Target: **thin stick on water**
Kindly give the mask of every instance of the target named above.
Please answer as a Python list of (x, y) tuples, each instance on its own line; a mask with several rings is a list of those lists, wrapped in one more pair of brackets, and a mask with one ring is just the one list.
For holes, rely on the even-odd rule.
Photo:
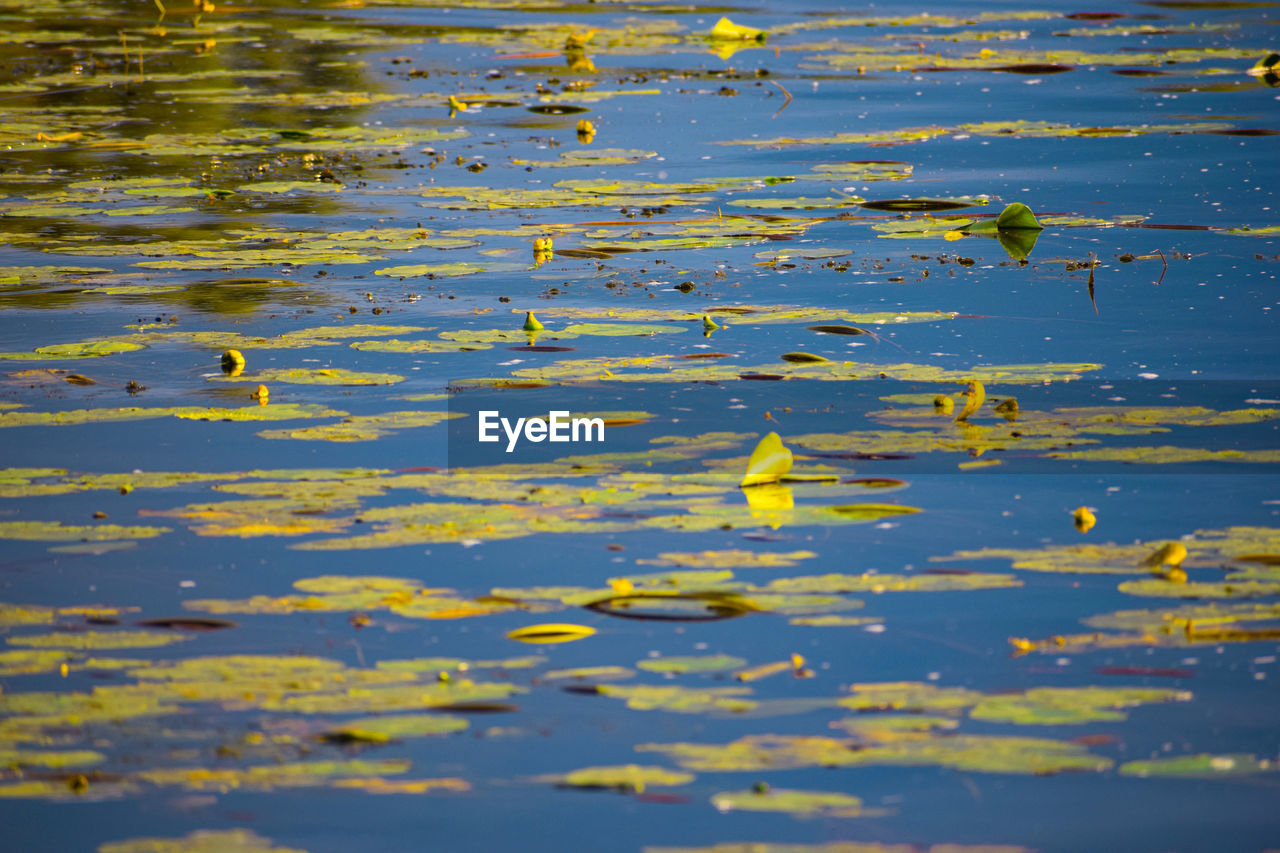
[(770, 80), (771, 83), (781, 90), (785, 97), (784, 103), (782, 105), (775, 113), (772, 117), (776, 119), (781, 112), (787, 108), (793, 99), (792, 94), (784, 87), (776, 81)]

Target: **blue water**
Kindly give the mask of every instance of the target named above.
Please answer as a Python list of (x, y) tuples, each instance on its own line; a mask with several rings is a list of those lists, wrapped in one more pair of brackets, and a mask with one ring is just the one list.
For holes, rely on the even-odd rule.
[[(571, 359), (728, 353), (727, 364), (785, 369), (778, 356), (796, 351), (878, 365), (922, 364), (961, 372), (989, 364), (1097, 363), (1071, 383), (989, 386), (993, 397), (1017, 395), (1024, 411), (1099, 404), (1204, 406), (1216, 410), (1277, 407), (1277, 237), (1227, 233), (1275, 225), (1278, 89), (1244, 71), (1272, 50), (1275, 6), (1205, 7), (1120, 2), (1107, 9), (1128, 17), (1089, 22), (1054, 3), (1048, 20), (996, 20), (963, 31), (1026, 30), (1014, 41), (925, 42), (920, 55), (972, 56), (981, 49), (1115, 53), (1166, 48), (1236, 48), (1248, 56), (1160, 65), (1163, 76), (1124, 76), (1087, 63), (1060, 74), (832, 68), (819, 58), (843, 45), (911, 51), (919, 24), (775, 34), (723, 61), (703, 42), (587, 47), (597, 72), (572, 73), (557, 47), (568, 32), (668, 22), (676, 35), (705, 33), (720, 16), (775, 32), (778, 27), (845, 14), (953, 16), (1024, 9), (1019, 3), (852, 8), (818, 1), (651, 9), (648, 3), (498, 8), (256, 5), (191, 14), (174, 9), (158, 29), (139, 4), (62, 4), (54, 12), (0, 9), (11, 31), (66, 29), (85, 34), (0, 45), (5, 84), (82, 67), (84, 82), (0, 94), (13, 132), (0, 152), (0, 267), (72, 265), (113, 271), (103, 278), (0, 276), (0, 346), (6, 352), (127, 334), (126, 325), (159, 322), (162, 331), (220, 331), (262, 337), (325, 325), (383, 323), (428, 328), (401, 338), (430, 339), (441, 330), (519, 328), (523, 311), (540, 312), (550, 331), (537, 341), (573, 352), (512, 351), (521, 340), (467, 353), (386, 354), (338, 345), (305, 349), (245, 349), (250, 372), (286, 366), (393, 372), (406, 380), (386, 387), (271, 384), (271, 403), (322, 404), (358, 416), (406, 410), (473, 412), (488, 403), (543, 410), (650, 412), (645, 423), (609, 430), (608, 452), (641, 452), (657, 437), (776, 430), (803, 456), (800, 435), (883, 428), (873, 418), (890, 394), (956, 393), (963, 382), (759, 380), (600, 382), (456, 393), (450, 400), (402, 400)], [(0, 553), (0, 601), (56, 607), (89, 604), (137, 607), (120, 620), (191, 616), (183, 601), (288, 595), (295, 580), (329, 574), (409, 577), (470, 599), (497, 587), (606, 586), (610, 577), (658, 571), (640, 561), (664, 552), (813, 550), (794, 568), (739, 568), (736, 580), (935, 569), (1011, 572), (1023, 585), (1008, 590), (851, 594), (867, 604), (846, 614), (881, 618), (883, 629), (793, 625), (775, 612), (708, 622), (634, 621), (577, 608), (465, 619), (407, 619), (381, 611), (358, 630), (347, 612), (231, 616), (237, 627), (161, 648), (102, 651), (103, 656), (167, 660), (215, 654), (312, 655), (366, 668), (386, 659), (544, 655), (546, 663), (489, 676), (528, 688), (507, 713), (473, 714), (469, 731), (375, 746), (335, 746), (302, 738), (279, 760), (409, 759), (408, 779), (460, 777), (470, 791), (380, 795), (323, 786), (203, 793), (158, 785), (103, 799), (0, 797), (5, 849), (93, 851), (106, 842), (245, 826), (280, 846), (323, 853), (355, 850), (637, 850), (728, 843), (1022, 846), (1039, 850), (1258, 851), (1276, 842), (1276, 640), (1011, 655), (1010, 639), (1087, 632), (1080, 620), (1113, 611), (1204, 602), (1142, 597), (1117, 591), (1118, 575), (1012, 571), (1006, 559), (930, 560), (966, 549), (1171, 541), (1237, 525), (1279, 528), (1276, 463), (1197, 461), (1169, 465), (1045, 459), (1038, 451), (988, 453), (1000, 467), (960, 468), (964, 453), (885, 454), (893, 458), (801, 459), (831, 465), (845, 478), (899, 478), (898, 488), (842, 495), (838, 502), (888, 502), (922, 510), (866, 525), (760, 524), (688, 532), (646, 528), (363, 549), (299, 550), (290, 546), (329, 537), (199, 536), (195, 521), (153, 515), (242, 496), (203, 483), (0, 498), (0, 521), (151, 524), (173, 529), (129, 548), (89, 555), (48, 550), (65, 542), (5, 539)], [(1246, 752), (1270, 763), (1270, 773), (1137, 779), (1115, 770), (1042, 775), (966, 772), (932, 765), (701, 772), (669, 797), (566, 789), (533, 778), (586, 766), (673, 763), (641, 743), (718, 743), (760, 734), (838, 737), (845, 709), (821, 706), (784, 716), (630, 710), (618, 699), (566, 691), (544, 671), (609, 664), (629, 667), (653, 655), (732, 654), (753, 664), (804, 657), (816, 676), (751, 681), (752, 699), (832, 699), (855, 683), (917, 681), (990, 693), (1092, 685), (1190, 690), (1192, 698), (1126, 709), (1127, 720), (1018, 727), (960, 717), (959, 733), (1092, 740), (1088, 751), (1123, 761)], [(466, 468), (508, 461), (498, 450), (468, 443), (467, 421), (394, 431), (373, 442), (265, 440), (259, 431), (336, 421), (227, 424), (169, 418), (76, 426), (3, 426), (0, 467), (65, 469), (67, 476), (135, 471)], [(336, 126), (466, 129), (455, 139), (345, 155), (319, 148), (342, 191), (147, 199), (195, 211), (126, 217), (24, 214), (15, 208), (69, 192), (75, 204), (111, 204), (66, 186), (90, 178), (174, 177), (216, 187), (311, 178), (300, 151), (265, 149), (183, 155), (122, 146), (151, 134), (222, 134), (253, 126), (319, 132)], [(97, 407), (250, 406), (251, 383), (216, 383), (221, 347), (176, 342), (81, 360), (0, 361), (0, 401), (14, 411), (57, 412)], [(311, 233), (384, 227), (534, 231), (482, 234), (478, 248), (386, 250), (386, 261), (169, 271), (138, 266), (150, 240), (221, 240), (231, 231)], [(315, 720), (193, 703), (184, 713), (59, 729), (51, 741), (34, 746), (99, 750), (107, 757), (97, 772), (126, 775), (154, 766), (230, 768), (263, 762), (218, 752), (250, 732), (301, 729)], [(546, 188), (565, 180), (681, 181), (806, 175), (815, 164), (879, 159), (910, 163), (910, 178), (865, 183), (857, 178), (712, 189), (645, 216), (649, 202), (499, 209), (440, 207), (419, 194), (428, 187)], [(896, 216), (850, 205), (785, 211), (734, 206), (734, 200), (855, 195), (865, 199), (987, 197), (952, 215), (993, 215), (1022, 201), (1042, 217), (1129, 218), (1126, 225), (1047, 225), (1024, 264), (991, 239), (882, 238), (871, 228)], [(729, 319), (705, 339), (696, 322), (682, 334), (554, 340), (563, 308), (693, 313), (740, 305), (961, 315), (946, 322), (869, 326), (877, 334), (840, 336), (813, 333), (806, 322), (754, 325)], [(631, 236), (667, 236), (683, 220), (767, 214), (804, 220), (803, 234), (748, 245), (574, 257), (571, 250)], [(223, 83), (146, 80), (146, 73), (283, 68), (290, 76), (231, 79), (254, 95), (338, 90), (420, 96), (419, 101), (320, 107), (202, 102), (187, 92)], [(881, 813), (856, 818), (718, 812), (708, 799), (752, 786), (846, 792)], [(1102, 438), (1104, 445), (1276, 451), (1275, 419), (1242, 426), (1173, 427), (1165, 434)], [(1079, 127), (1218, 122), (1229, 132), (1035, 138), (955, 132), (960, 124), (1022, 120)], [(513, 160), (582, 150), (573, 130), (581, 117), (597, 127), (591, 148), (649, 149), (659, 156), (628, 165), (527, 169)], [(120, 670), (75, 667), (2, 678), (4, 696), (131, 682)], [(917, 143), (717, 145), (729, 141), (933, 127), (952, 131)], [(530, 113), (542, 86), (594, 80), (598, 90), (658, 90), (588, 102), (576, 115)], [(456, 278), (375, 276), (388, 265), (498, 260), (523, 267)], [(583, 623), (599, 631), (584, 641), (524, 647), (505, 634), (535, 621)], [(729, 449), (626, 469), (706, 474), (705, 459), (745, 457), (755, 439)], [(641, 672), (625, 684), (739, 687), (728, 673), (672, 678)], [(331, 516), (436, 499), (406, 488), (364, 498)], [(1184, 28), (1176, 34), (1055, 36), (1072, 28), (1151, 24)], [(118, 33), (135, 46), (133, 66), (139, 79), (106, 87), (92, 68), (125, 72)], [(17, 766), (0, 739), (0, 788), (23, 779), (67, 777)], [(511, 102), (449, 116), (443, 97), (482, 93)], [(529, 269), (531, 236), (556, 225), (555, 257)], [(525, 27), (560, 27), (551, 48), (498, 37)], [(166, 294), (83, 294), (91, 285), (176, 285)], [(848, 250), (764, 267), (756, 253)], [(552, 461), (566, 454), (550, 445), (524, 447), (516, 462)], [(1087, 537), (1072, 528), (1071, 511), (1082, 504), (1100, 519)], [(52, 368), (87, 375), (97, 384), (17, 372)], [(291, 34), (300, 27), (334, 26), (346, 37)], [(35, 146), (37, 132), (91, 137)], [(75, 614), (57, 620), (61, 630), (95, 628)], [(45, 627), (10, 627), (5, 639), (44, 633)], [(1192, 580), (1219, 580), (1218, 568), (1193, 568)], [(137, 70), (136, 44), (146, 45), (145, 71)]]

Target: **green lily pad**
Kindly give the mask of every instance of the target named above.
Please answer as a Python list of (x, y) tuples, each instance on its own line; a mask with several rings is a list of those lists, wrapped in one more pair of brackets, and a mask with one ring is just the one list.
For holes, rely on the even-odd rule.
[(46, 634), (9, 637), (6, 642), (11, 645), (38, 648), (72, 649), (79, 650), (139, 648), (158, 647), (186, 641), (193, 638), (189, 635), (173, 632), (139, 631), (86, 631), (82, 632), (57, 632)]
[(356, 719), (322, 732), (320, 737), (331, 742), (355, 742), (384, 743), (401, 738), (448, 734), (465, 730), (470, 725), (468, 720), (461, 717), (438, 714), (417, 714), (413, 715), (393, 715)]
[(645, 671), (663, 673), (692, 673), (713, 672), (736, 669), (746, 665), (745, 659), (729, 655), (708, 655), (706, 656), (670, 656), (645, 659), (636, 663), (636, 667)]
[(612, 789), (630, 792), (643, 793), (648, 787), (670, 787), (688, 784), (695, 779), (694, 774), (659, 767), (630, 764), (629, 765), (590, 767), (578, 769), (565, 774), (538, 777), (538, 781), (550, 782), (563, 787)]
[(1225, 776), (1249, 775), (1274, 771), (1278, 768), (1274, 760), (1260, 759), (1251, 754), (1198, 754), (1186, 756), (1126, 762), (1120, 766), (1119, 772), (1125, 775), (1147, 777), (1219, 778)]
[(301, 849), (276, 846), (268, 839), (258, 835), (251, 830), (237, 828), (228, 830), (198, 830), (180, 838), (145, 837), (101, 844), (98, 848), (98, 853), (307, 853)]
[(711, 803), (719, 812), (742, 811), (767, 812), (785, 812), (799, 816), (858, 817), (863, 815), (862, 800), (855, 796), (838, 792), (791, 790), (767, 787), (763, 790), (748, 790), (721, 792), (712, 796)]

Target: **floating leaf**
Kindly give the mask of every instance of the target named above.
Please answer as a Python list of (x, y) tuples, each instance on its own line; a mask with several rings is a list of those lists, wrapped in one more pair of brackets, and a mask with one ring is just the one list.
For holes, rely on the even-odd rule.
[(628, 764), (630, 765), (590, 767), (584, 768), (560, 775), (539, 776), (537, 781), (549, 782), (564, 787), (613, 789), (630, 792), (642, 793), (649, 787), (668, 787), (684, 785), (694, 780), (694, 774), (657, 767)]
[(343, 190), (342, 186), (332, 183), (323, 183), (315, 181), (269, 181), (244, 184), (235, 188), (237, 192), (280, 194), (298, 191), (313, 192), (335, 192)]
[(1, 521), (0, 526), (0, 539), (47, 541), (102, 541), (153, 538), (169, 532), (171, 528), (140, 526), (98, 525), (64, 525), (60, 522), (16, 521)]
[(1091, 754), (1080, 744), (1041, 738), (947, 734), (939, 736), (923, 735), (914, 740), (895, 740), (881, 744), (862, 745), (853, 740), (815, 736), (753, 735), (723, 745), (690, 743), (641, 744), (636, 747), (637, 752), (659, 752), (691, 771), (758, 771), (808, 767), (829, 767), (895, 765), (906, 766), (937, 765), (966, 771), (1039, 775), (1068, 771), (1100, 771), (1111, 767), (1112, 760)]
[(251, 382), (281, 382), (290, 384), (352, 386), (387, 385), (404, 381), (405, 377), (393, 374), (352, 371), (340, 368), (278, 368), (264, 370), (252, 375), (240, 375), (215, 378)]
[(556, 643), (567, 642), (582, 639), (596, 633), (595, 629), (588, 626), (566, 623), (548, 623), (528, 626), (507, 632), (507, 638), (529, 643)]
[(487, 272), (514, 272), (528, 270), (528, 265), (517, 263), (492, 261), (494, 262), (458, 262), (435, 264), (421, 264), (387, 267), (374, 270), (375, 275), (406, 278), (416, 277), (441, 278), (464, 276)]
[(765, 590), (790, 593), (835, 592), (867, 592), (876, 593), (908, 591), (944, 591), (968, 589), (994, 589), (1022, 586), (1021, 582), (1012, 575), (970, 572), (957, 574), (926, 574), (910, 575), (871, 573), (856, 575), (834, 573), (820, 576), (800, 576), (776, 579), (765, 586)]
[(759, 703), (743, 697), (751, 695), (751, 689), (746, 687), (704, 688), (689, 688), (673, 686), (620, 685), (601, 685), (596, 687), (596, 692), (602, 695), (623, 700), (633, 710), (658, 710), (676, 713), (692, 714), (714, 712), (738, 714), (753, 710)]
[(1259, 759), (1251, 754), (1198, 754), (1185, 756), (1126, 762), (1120, 766), (1119, 773), (1126, 775), (1144, 777), (1169, 777), (1216, 778), (1225, 776), (1248, 775), (1277, 770), (1275, 762), (1268, 759)]
[(11, 676), (55, 671), (71, 658), (71, 653), (61, 650), (14, 650), (0, 652), (0, 676)]
[(748, 461), (746, 474), (739, 486), (746, 487), (776, 481), (791, 470), (793, 462), (792, 452), (784, 445), (776, 432), (771, 432), (764, 436), (753, 451)]
[(1029, 690), (1021, 695), (998, 695), (985, 698), (976, 704), (969, 713), (975, 719), (1022, 724), (1053, 725), (1125, 720), (1126, 715), (1118, 709), (1155, 702), (1186, 701), (1192, 697), (1190, 693), (1168, 689), (1132, 688), (1079, 687), (1075, 688), (1038, 688)]
[(465, 718), (438, 714), (416, 714), (412, 715), (393, 715), (356, 719), (322, 732), (319, 736), (325, 740), (339, 743), (358, 742), (383, 743), (400, 738), (447, 734), (465, 730), (470, 724)]
[(1260, 597), (1280, 594), (1280, 580), (1268, 581), (1252, 581), (1248, 580), (1215, 582), (1173, 582), (1163, 577), (1121, 582), (1117, 589), (1127, 594), (1150, 597), (1222, 599)]
[(789, 624), (822, 627), (860, 627), (884, 621), (879, 617), (854, 617), (838, 615), (826, 615), (824, 616), (808, 616), (794, 617), (789, 620)]
[(539, 675), (539, 681), (552, 681), (565, 680), (588, 681), (622, 680), (633, 677), (636, 673), (629, 668), (613, 665), (603, 665), (551, 670), (547, 671)]
[(98, 853), (307, 853), (300, 849), (275, 846), (269, 839), (260, 836), (248, 829), (237, 828), (228, 830), (198, 830), (180, 838), (145, 837), (101, 844), (97, 849)]
[(802, 559), (814, 558), (818, 555), (811, 551), (777, 552), (756, 552), (736, 549), (696, 552), (662, 552), (657, 559), (641, 559), (636, 562), (641, 565), (704, 568), (769, 568), (794, 566)]
[(637, 668), (650, 672), (669, 673), (690, 673), (713, 672), (737, 668), (745, 665), (747, 660), (729, 655), (708, 655), (706, 656), (667, 656), (642, 660), (636, 663)]
[(421, 794), (439, 790), (448, 791), (463, 792), (471, 790), (471, 784), (465, 780), (453, 777), (425, 779), (404, 779), (390, 780), (380, 777), (338, 779), (332, 782), (330, 787), (342, 789), (356, 789), (371, 794)]
[(144, 348), (143, 344), (118, 341), (91, 341), (79, 343), (40, 346), (30, 353), (0, 353), (0, 359), (29, 360), (58, 360), (100, 357), (139, 350)]
[(838, 792), (792, 790), (767, 787), (762, 790), (749, 790), (721, 792), (712, 796), (711, 803), (719, 812), (742, 811), (769, 812), (784, 812), (802, 816), (845, 817), (858, 817), (863, 815), (862, 800), (855, 796)]
[(44, 648), (85, 650), (159, 647), (188, 640), (192, 638), (181, 634), (149, 631), (85, 631), (81, 632), (57, 632), (48, 634), (10, 637), (6, 641), (11, 645)]

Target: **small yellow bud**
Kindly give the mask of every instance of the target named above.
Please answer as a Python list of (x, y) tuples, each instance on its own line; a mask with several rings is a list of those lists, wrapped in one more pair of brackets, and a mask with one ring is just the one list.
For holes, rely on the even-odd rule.
[(1092, 529), (1096, 523), (1096, 517), (1087, 506), (1080, 506), (1073, 511), (1074, 526), (1080, 533), (1085, 533)]
[(221, 365), (223, 372), (233, 376), (239, 374), (246, 365), (246, 361), (243, 355), (237, 350), (233, 349), (229, 349), (222, 354), (221, 359)]
[(992, 408), (994, 412), (1003, 416), (1008, 420), (1015, 420), (1019, 412), (1019, 405), (1015, 398), (1010, 397), (1003, 400)]
[(1156, 569), (1165, 566), (1179, 567), (1187, 555), (1187, 550), (1182, 544), (1174, 542), (1166, 544), (1152, 553), (1142, 561), (1141, 565), (1148, 568)]

